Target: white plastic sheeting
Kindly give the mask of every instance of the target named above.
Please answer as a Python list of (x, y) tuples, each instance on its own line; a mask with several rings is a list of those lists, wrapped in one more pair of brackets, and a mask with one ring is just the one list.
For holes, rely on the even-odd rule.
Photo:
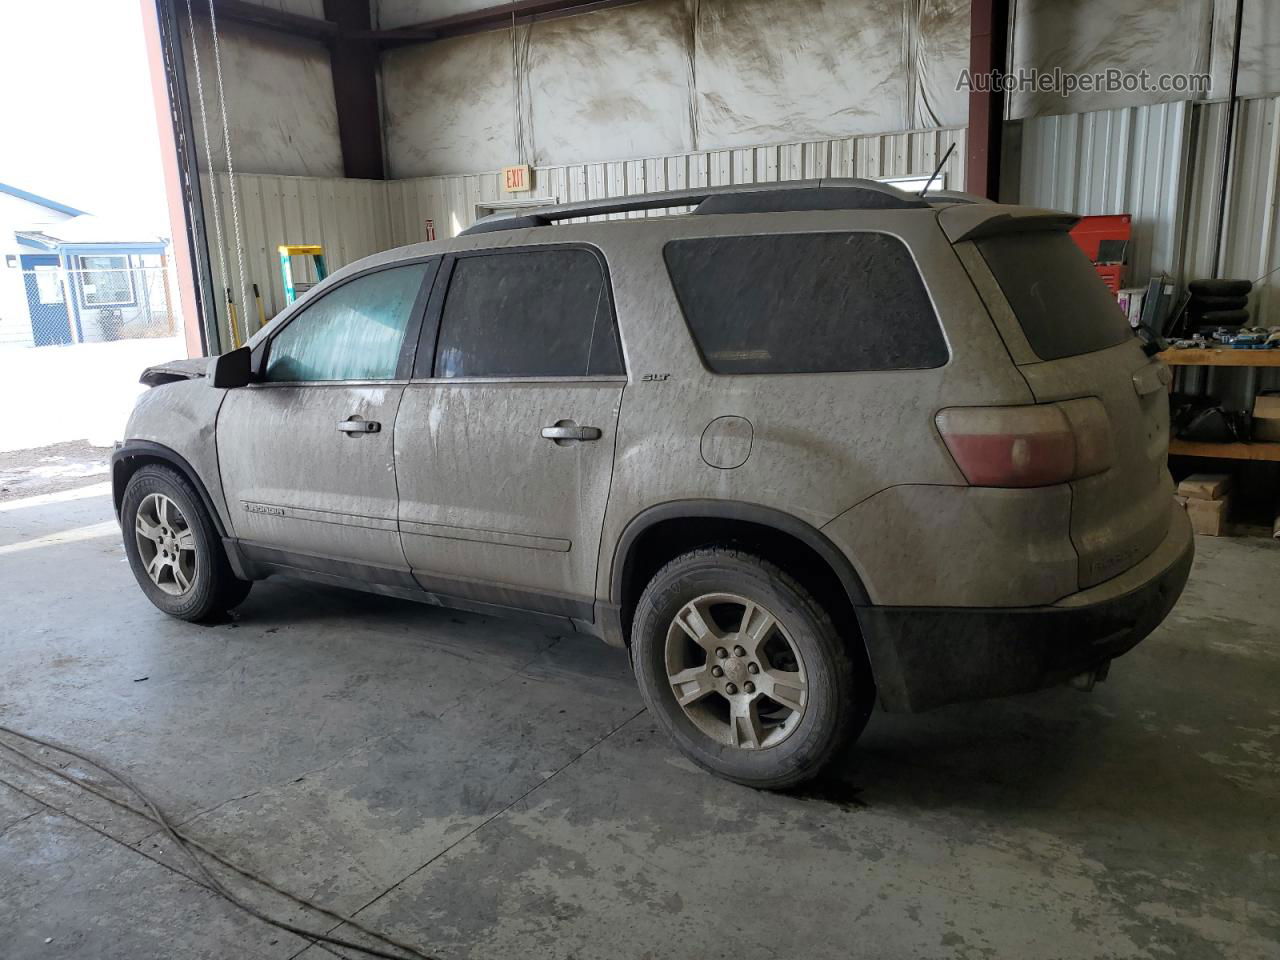
[[(969, 4), (963, 0), (643, 0), (639, 3), (387, 51), (381, 69), (389, 173), (401, 177), (474, 172), (513, 163), (561, 164), (964, 124), (967, 94), (955, 88), (969, 54)], [(1229, 77), (1235, 0), (1016, 0), (1012, 17), (1012, 67), (1089, 73), (1115, 67), (1151, 74), (1208, 72), (1214, 85), (1207, 97), (1171, 92), (1018, 93), (1009, 98), (1010, 117), (1021, 118), (1224, 97)], [(327, 51), (322, 44), (219, 21), (235, 167), (249, 173), (338, 176), (342, 168)], [(1243, 96), (1280, 93), (1280, 2), (1246, 0), (1240, 83)], [(491, 5), (487, 0), (376, 0), (373, 11), (379, 27), (392, 28)], [(254, 0), (267, 6), (317, 18), (323, 14), (323, 0)], [(204, 19), (197, 26), (206, 79), (212, 80), (212, 53)], [(211, 82), (205, 98), (217, 121)]]
[[(1115, 67), (1134, 74), (1146, 70), (1153, 81), (1162, 74), (1209, 73), (1213, 90), (1199, 96), (1177, 91), (1077, 92), (1065, 98), (1055, 93), (1018, 93), (1010, 98), (1010, 117), (1019, 118), (1193, 99), (1223, 98), (1228, 95), (1236, 0), (1092, 0), (1088, 2), (1056, 0), (1016, 0), (1013, 16), (1013, 70), (1031, 68), (1089, 74)], [(1242, 96), (1280, 92), (1280, 4), (1272, 0), (1245, 0), (1239, 92)]]
[[(956, 86), (969, 59), (969, 4), (959, 0), (787, 0), (648, 0), (637, 4), (392, 51), (383, 60), (390, 169), (398, 177), (474, 171), (516, 162), (549, 164), (840, 136), (886, 130), (959, 125), (966, 120), (967, 94)], [(1156, 83), (1165, 74), (1209, 74), (1213, 88), (1197, 94), (1175, 89), (1013, 93), (1008, 104), (1012, 119), (1224, 97), (1230, 72), (1235, 0), (1017, 0), (1012, 17), (1013, 69), (1091, 74), (1118, 68)], [(1239, 89), (1244, 96), (1280, 92), (1280, 2), (1246, 0)], [(435, 0), (383, 0), (383, 25), (400, 25), (439, 16)]]
[[(219, 20), (218, 33), (225, 99), (234, 170), (252, 173), (329, 176), (341, 176), (343, 168), (329, 54), (323, 43), (247, 27)], [(195, 26), (206, 117), (213, 148), (213, 170), (226, 170), (212, 36), (207, 18), (196, 17)], [(194, 60), (185, 15), (181, 17), (191, 107), (202, 171), (206, 168), (201, 119), (201, 103), (197, 90)], [(314, 15), (303, 2), (301, 9), (287, 11)]]
[[(816, 0), (648, 0), (611, 9), (389, 51), (383, 58), (388, 164), (395, 178), (473, 172), (519, 162), (547, 165), (817, 139), (964, 123), (968, 99), (954, 87), (968, 56), (968, 4), (962, 0), (832, 3)], [(432, 4), (421, 4), (416, 18), (409, 3), (394, 6), (396, 22), (430, 19)]]

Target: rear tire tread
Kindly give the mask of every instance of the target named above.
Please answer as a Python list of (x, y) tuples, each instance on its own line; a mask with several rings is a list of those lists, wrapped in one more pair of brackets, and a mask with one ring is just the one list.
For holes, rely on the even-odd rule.
[[(655, 574), (641, 595), (633, 622), (631, 655), (645, 704), (677, 746), (697, 765), (722, 777), (756, 788), (776, 790), (791, 788), (817, 775), (865, 726), (874, 705), (874, 688), (866, 658), (858, 638), (842, 638), (831, 615), (803, 584), (769, 560), (736, 547), (712, 546), (694, 550), (670, 560)], [(690, 593), (690, 587), (697, 578), (715, 577), (747, 584), (733, 589), (755, 600), (750, 587), (776, 592), (779, 600), (797, 607), (801, 621), (808, 618), (814, 647), (804, 659), (812, 698), (825, 697), (828, 702), (817, 704), (811, 699), (802, 727), (777, 746), (765, 751), (742, 751), (716, 744), (702, 734), (691, 735), (678, 705), (666, 702), (665, 671), (657, 677), (651, 662), (662, 661), (667, 626), (662, 612)], [(779, 750), (780, 769), (768, 770), (748, 754), (763, 755)], [(807, 728), (814, 710), (819, 726)], [(788, 625), (798, 643), (796, 624)]]
[(1188, 288), (1193, 295), (1200, 295), (1220, 297), (1225, 296), (1244, 296), (1250, 293), (1253, 285), (1251, 280), (1244, 279), (1197, 279), (1189, 282)]

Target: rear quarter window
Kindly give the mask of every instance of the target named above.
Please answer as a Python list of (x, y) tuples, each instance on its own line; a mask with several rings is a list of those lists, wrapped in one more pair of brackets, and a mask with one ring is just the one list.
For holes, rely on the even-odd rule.
[(1047, 361), (1098, 351), (1120, 344), (1133, 334), (1116, 301), (1085, 256), (1065, 232), (1046, 232), (1003, 234), (977, 240), (977, 246), (1005, 296), (1035, 354)]
[(947, 363), (949, 352), (936, 314), (911, 253), (900, 239), (882, 233), (854, 232), (677, 239), (664, 245), (664, 259), (685, 319), (706, 367), (717, 374), (761, 374), (843, 372), (931, 368)]

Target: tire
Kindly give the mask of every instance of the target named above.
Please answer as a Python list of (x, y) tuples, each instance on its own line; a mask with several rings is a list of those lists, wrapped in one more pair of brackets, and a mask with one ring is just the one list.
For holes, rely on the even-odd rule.
[(1239, 326), (1247, 324), (1249, 320), (1249, 312), (1245, 310), (1225, 310), (1223, 311), (1209, 311), (1200, 315), (1199, 320), (1201, 324), (1213, 326)]
[[(633, 621), (631, 655), (642, 697), (650, 712), (684, 754), (704, 769), (742, 784), (763, 789), (786, 789), (813, 777), (853, 738), (860, 734), (874, 705), (874, 685), (859, 639), (841, 636), (829, 614), (804, 586), (772, 563), (750, 553), (726, 547), (708, 547), (682, 555), (659, 570), (641, 595)], [(714, 628), (695, 641), (698, 620), (687, 612), (696, 600), (700, 618), (710, 617)], [(678, 701), (671, 675), (696, 678), (680, 683), (686, 706)], [(677, 617), (695, 625), (692, 631), (678, 626)], [(742, 629), (750, 617), (751, 630)]]
[(1196, 313), (1204, 313), (1210, 311), (1237, 310), (1247, 309), (1249, 302), (1248, 296), (1221, 296), (1197, 295), (1191, 301), (1188, 309)]
[[(196, 622), (219, 616), (243, 602), (253, 583), (236, 578), (232, 571), (216, 529), (202, 501), (185, 477), (166, 466), (144, 465), (128, 480), (120, 513), (126, 555), (137, 582), (150, 601), (163, 612), (179, 619)], [(139, 531), (144, 528), (148, 530), (160, 529), (159, 540), (151, 540)], [(147, 569), (154, 563), (158, 574), (155, 580)]]
[(1190, 292), (1195, 295), (1218, 296), (1244, 296), (1250, 293), (1252, 286), (1252, 281), (1245, 279), (1200, 279), (1191, 281), (1188, 285)]

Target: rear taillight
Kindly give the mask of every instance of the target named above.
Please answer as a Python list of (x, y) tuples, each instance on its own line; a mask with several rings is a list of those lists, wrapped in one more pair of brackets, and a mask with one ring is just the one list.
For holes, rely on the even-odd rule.
[(1059, 484), (1105, 471), (1112, 463), (1111, 431), (1108, 416), (1100, 400), (1092, 397), (1051, 404), (998, 407), (946, 408), (935, 417), (938, 430), (961, 471), (971, 485), (997, 487), (1033, 487)]

